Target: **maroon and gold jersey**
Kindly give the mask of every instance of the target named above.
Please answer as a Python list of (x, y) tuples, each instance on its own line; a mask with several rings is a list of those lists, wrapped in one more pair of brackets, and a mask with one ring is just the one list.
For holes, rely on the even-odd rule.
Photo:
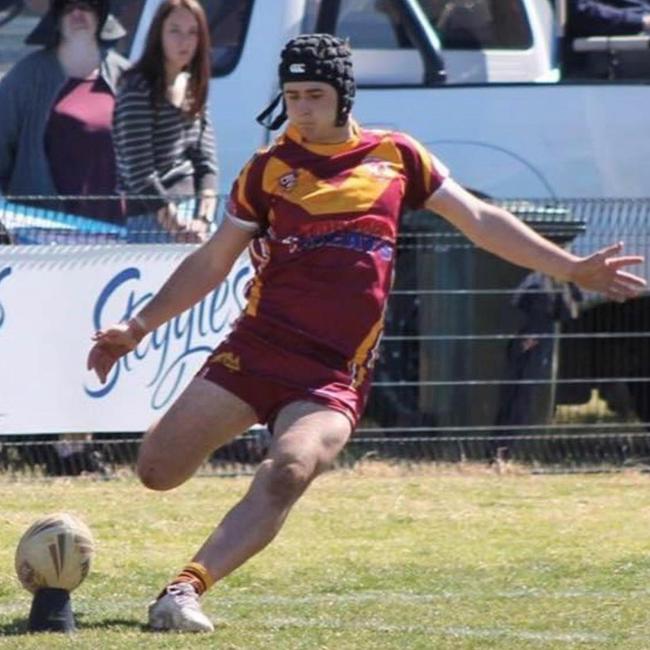
[(385, 306), (392, 281), (399, 217), (405, 209), (417, 209), (440, 187), (448, 172), (422, 145), (403, 133), (362, 129), (354, 125), (352, 139), (340, 144), (313, 144), (303, 142), (297, 129), (291, 127), (269, 148), (257, 153), (245, 167), (233, 186), (227, 217), (234, 223), (257, 233), (249, 248), (256, 274), (249, 288), (247, 308), (236, 327), (252, 328), (281, 345), (291, 344), (292, 350), (319, 357), (347, 367), (353, 385), (364, 382), (382, 332)]

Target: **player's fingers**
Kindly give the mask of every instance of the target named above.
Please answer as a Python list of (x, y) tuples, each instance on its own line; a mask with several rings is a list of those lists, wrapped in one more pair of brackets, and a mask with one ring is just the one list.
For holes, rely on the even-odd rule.
[(607, 246), (601, 249), (595, 253), (596, 256), (603, 257), (608, 257), (617, 255), (622, 250), (624, 245), (623, 242), (617, 242), (617, 243)]
[(625, 302), (630, 296), (627, 291), (614, 286), (609, 286), (601, 292), (608, 298), (617, 302)]
[(116, 360), (109, 358), (105, 358), (102, 365), (102, 380), (101, 378), (102, 383), (105, 383), (108, 376)]
[(608, 266), (616, 269), (621, 268), (627, 266), (639, 264), (644, 262), (645, 258), (642, 256), (622, 256), (620, 257), (611, 258), (606, 261)]
[(642, 287), (631, 283), (624, 279), (620, 278), (614, 278), (605, 289), (614, 293), (618, 296), (626, 299), (633, 298), (638, 296)]
[(92, 353), (88, 360), (88, 369), (95, 372), (95, 373), (102, 384), (105, 382), (105, 375), (103, 369), (103, 362), (101, 356), (96, 353)]
[(87, 357), (87, 361), (86, 364), (87, 370), (93, 370), (95, 365), (95, 347), (93, 346), (89, 352)]
[(647, 286), (647, 281), (643, 278), (627, 272), (618, 270), (616, 273), (617, 280), (624, 282), (630, 286), (638, 288), (643, 288)]
[(104, 355), (104, 351), (100, 344), (96, 344), (90, 351), (88, 355), (87, 362), (87, 369), (91, 370), (97, 367)]
[(101, 383), (105, 383), (105, 374), (104, 367), (105, 363), (103, 354), (99, 351), (95, 351), (92, 355), (88, 362), (89, 370), (93, 370), (99, 379)]
[(111, 330), (99, 330), (92, 336), (92, 340), (99, 342), (103, 342), (111, 339), (114, 335)]
[(103, 335), (97, 340), (107, 345), (123, 347), (127, 349), (132, 349), (136, 344), (130, 332), (118, 329), (112, 329), (103, 333)]
[(108, 376), (118, 357), (108, 353), (102, 355), (99, 365), (99, 367), (101, 374), (100, 379), (101, 383), (105, 383)]
[(88, 370), (94, 370), (101, 382), (101, 383), (105, 383), (106, 378), (112, 367), (121, 354), (100, 345), (95, 345), (88, 355), (87, 366)]

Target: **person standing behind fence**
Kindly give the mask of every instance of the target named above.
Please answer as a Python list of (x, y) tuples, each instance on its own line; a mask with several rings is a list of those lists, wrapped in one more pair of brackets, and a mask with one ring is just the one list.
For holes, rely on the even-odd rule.
[[(26, 40), (27, 44), (44, 46), (17, 63), (0, 82), (0, 188), (3, 194), (14, 196), (115, 196), (116, 172), (112, 138), (112, 120), (117, 82), (129, 63), (109, 46), (127, 33), (110, 13), (108, 0), (53, 0), (47, 13)], [(118, 201), (102, 201), (80, 198), (62, 203), (56, 200), (36, 201), (36, 205), (53, 208), (110, 222), (122, 222), (124, 214)]]
[[(205, 14), (198, 0), (165, 0), (159, 7), (151, 23), (143, 55), (125, 76), (119, 89), (114, 118), (115, 141), (120, 187), (129, 196), (130, 214), (137, 214), (127, 220), (130, 241), (201, 241), (208, 236), (215, 209), (218, 174), (213, 131), (206, 108), (210, 72), (209, 53), (209, 33)], [(135, 196), (149, 197), (147, 200), (131, 200)], [(179, 197), (189, 198), (178, 202)]]

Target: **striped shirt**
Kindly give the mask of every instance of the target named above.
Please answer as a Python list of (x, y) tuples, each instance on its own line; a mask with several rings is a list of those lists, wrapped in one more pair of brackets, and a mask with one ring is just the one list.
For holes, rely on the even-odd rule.
[(165, 203), (176, 194), (194, 194), (206, 189), (217, 189), (218, 175), (214, 134), (207, 112), (201, 117), (189, 118), (177, 107), (168, 101), (157, 107), (152, 106), (150, 87), (142, 75), (128, 75), (119, 88), (114, 112), (113, 135), (116, 157), (119, 189), (131, 195), (146, 195), (158, 197)]
[(419, 208), (441, 186), (449, 171), (418, 142), (403, 133), (361, 129), (355, 123), (352, 137), (347, 142), (336, 144), (315, 144), (304, 142), (293, 125), (267, 150), (259, 152), (246, 166), (234, 184), (227, 212), (232, 223), (256, 234), (249, 249), (256, 274), (249, 288), (247, 306), (239, 325), (293, 339), (295, 349), (325, 349), (346, 362), (354, 386), (364, 382), (372, 365), (383, 327), (384, 310), (392, 280), (399, 218), (404, 210)]

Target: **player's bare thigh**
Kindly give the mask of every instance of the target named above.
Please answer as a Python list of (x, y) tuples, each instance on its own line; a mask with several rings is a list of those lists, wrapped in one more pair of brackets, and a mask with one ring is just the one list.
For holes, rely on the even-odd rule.
[(153, 489), (164, 490), (176, 487), (192, 476), (208, 455), (249, 428), (257, 422), (257, 416), (251, 407), (235, 395), (214, 383), (202, 378), (194, 378), (162, 418), (151, 427), (143, 439), (138, 458), (138, 474), (144, 484)]

